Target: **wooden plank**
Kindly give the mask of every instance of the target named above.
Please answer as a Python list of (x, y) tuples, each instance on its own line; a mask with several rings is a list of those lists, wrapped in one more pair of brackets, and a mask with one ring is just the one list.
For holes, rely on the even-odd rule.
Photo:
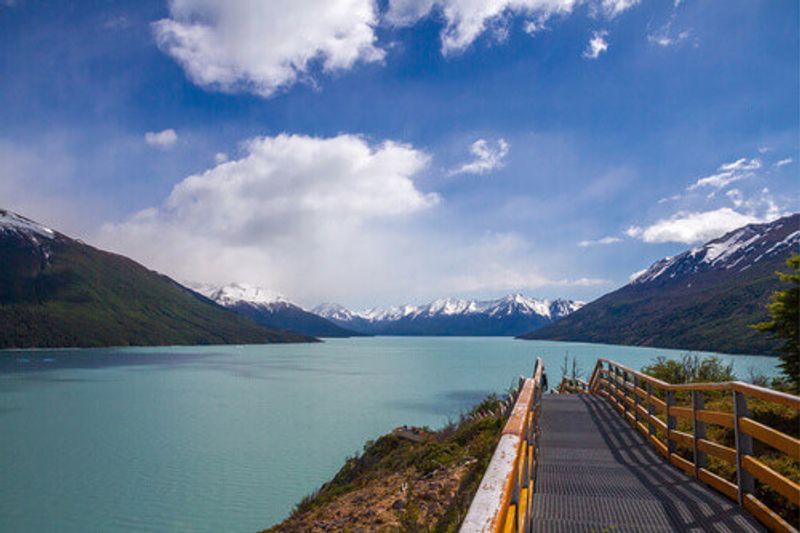
[(736, 485), (715, 474), (704, 468), (701, 468), (698, 475), (699, 479), (729, 498), (733, 500), (737, 499), (738, 490)]
[(670, 439), (675, 441), (681, 444), (687, 448), (692, 449), (693, 447), (693, 439), (692, 435), (688, 433), (675, 430), (670, 430)]
[(508, 507), (503, 527), (501, 531), (504, 533), (515, 533), (516, 529), (515, 527), (516, 519), (516, 505), (512, 504)]
[(656, 427), (662, 429), (660, 430), (666, 431), (667, 429), (667, 424), (655, 416), (654, 415), (650, 415), (650, 422), (652, 422)]
[(758, 440), (772, 447), (785, 453), (795, 460), (800, 460), (800, 440), (792, 437), (749, 418), (741, 417), (739, 421), (740, 429)]
[(697, 419), (704, 422), (721, 426), (733, 429), (734, 427), (734, 419), (732, 414), (723, 412), (704, 410), (697, 410)]
[(668, 450), (666, 445), (662, 442), (654, 435), (649, 435), (649, 439), (651, 443), (656, 450), (659, 453), (666, 458), (668, 458)]
[(670, 463), (678, 467), (691, 476), (695, 475), (694, 474), (694, 462), (689, 461), (675, 453), (671, 453), (670, 456)]
[(525, 381), (516, 401), (512, 411), (502, 433), (504, 435), (510, 435), (523, 436), (528, 413), (532, 404), (535, 385), (534, 379), (528, 377)]
[(736, 454), (735, 449), (728, 447), (706, 439), (698, 439), (698, 449), (723, 460), (729, 464), (734, 465), (736, 461)]
[(741, 392), (749, 396), (755, 397), (765, 401), (781, 404), (796, 410), (800, 410), (800, 397), (793, 395), (741, 382), (733, 382), (731, 385), (734, 390)]
[(796, 533), (799, 531), (769, 508), (752, 494), (747, 494), (744, 500), (744, 507), (763, 524), (767, 526), (772, 531), (784, 533)]
[(519, 498), (520, 502), (517, 525), (517, 531), (525, 532), (525, 525), (528, 520), (528, 511), (529, 513), (528, 502), (529, 499), (528, 494), (528, 489), (523, 487), (520, 491), (520, 496)]
[(742, 459), (742, 467), (759, 480), (776, 491), (781, 494), (794, 504), (800, 506), (800, 486), (762, 463), (750, 455), (745, 455)]
[(661, 400), (655, 396), (651, 396), (650, 399), (650, 403), (660, 412), (665, 412), (666, 410), (666, 402)]
[(691, 420), (693, 415), (692, 414), (692, 410), (690, 407), (686, 407), (670, 406), (670, 415), (680, 418)]

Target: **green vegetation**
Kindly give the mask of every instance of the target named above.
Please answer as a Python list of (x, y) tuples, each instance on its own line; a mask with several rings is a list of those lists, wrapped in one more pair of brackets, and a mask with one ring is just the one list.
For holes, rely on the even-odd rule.
[[(736, 379), (732, 372), (732, 367), (724, 364), (715, 356), (700, 359), (695, 355), (686, 355), (679, 361), (659, 357), (650, 365), (642, 369), (642, 372), (669, 383), (690, 383), (731, 381)], [(774, 429), (796, 438), (800, 437), (800, 413), (788, 407), (750, 397), (747, 402), (751, 418)], [(800, 483), (800, 461), (765, 445), (754, 439), (754, 454), (766, 465), (795, 482)], [(770, 488), (756, 480), (756, 496), (772, 509), (778, 512), (791, 523), (796, 523), (800, 508)], [(733, 413), (733, 402), (731, 392), (704, 392), (704, 409), (728, 413)], [(735, 447), (734, 430), (709, 424), (707, 428), (707, 439), (731, 448)], [(709, 455), (709, 470), (732, 482), (736, 482), (735, 466)], [(689, 393), (675, 393), (675, 402), (677, 406), (691, 407), (691, 397)], [(694, 430), (690, 420), (676, 418), (677, 430), (690, 433)], [(678, 443), (677, 453), (688, 460), (693, 460), (693, 450)], [(665, 439), (664, 431), (656, 430), (660, 438)], [(659, 418), (666, 423), (666, 418), (662, 413)]]
[(0, 330), (0, 348), (55, 347), (87, 347), (141, 345), (180, 345), (281, 342), (311, 340), (305, 337), (269, 329), (221, 307), (164, 276), (152, 271), (125, 257), (105, 252), (61, 235), (43, 244), (9, 234), (0, 234)]
[(796, 394), (800, 391), (800, 255), (795, 254), (785, 262), (792, 269), (792, 273), (777, 272), (778, 279), (782, 282), (792, 284), (789, 288), (773, 292), (767, 308), (770, 315), (770, 320), (753, 325), (756, 330), (769, 333), (783, 341), (778, 349), (781, 361), (780, 366), (785, 378), (785, 388)]
[(657, 357), (653, 363), (643, 368), (642, 372), (665, 382), (674, 384), (681, 383), (701, 383), (735, 381), (732, 364), (725, 365), (719, 357), (713, 356), (701, 359), (697, 354), (684, 354), (681, 360), (669, 359), (662, 356)]

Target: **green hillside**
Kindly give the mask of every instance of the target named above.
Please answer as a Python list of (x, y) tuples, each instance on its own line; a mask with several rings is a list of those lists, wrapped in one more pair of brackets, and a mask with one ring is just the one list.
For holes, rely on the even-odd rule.
[[(102, 251), (57, 233), (47, 234), (11, 224), (0, 228), (0, 348), (125, 346), (132, 345), (174, 345), (293, 342), (314, 340), (300, 335), (269, 329), (230, 311), (125, 257)], [(17, 215), (0, 211), (0, 221), (13, 217), (26, 223), (35, 224)]]

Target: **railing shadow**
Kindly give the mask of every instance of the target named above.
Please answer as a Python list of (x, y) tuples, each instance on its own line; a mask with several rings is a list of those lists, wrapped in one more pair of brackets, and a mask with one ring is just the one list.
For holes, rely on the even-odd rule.
[(581, 395), (581, 400), (585, 403), (588, 412), (599, 433), (617, 462), (626, 468), (664, 508), (671, 525), (678, 531), (693, 529), (712, 530), (727, 529), (731, 531), (765, 531), (761, 527), (743, 517), (728, 500), (716, 495), (667, 463), (645, 442), (642, 436), (622, 419), (608, 402), (596, 396)]

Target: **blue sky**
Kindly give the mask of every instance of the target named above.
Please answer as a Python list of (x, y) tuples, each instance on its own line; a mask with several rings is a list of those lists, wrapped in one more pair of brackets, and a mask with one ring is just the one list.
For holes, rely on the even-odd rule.
[(442, 296), (491, 297), (514, 291), (536, 296), (592, 299), (627, 282), (629, 275), (664, 257), (748, 222), (764, 221), (798, 209), (799, 15), (796, 1), (604, 0), (353, 0), (262, 2), (254, 0), (98, 1), (0, 1), (0, 204), (105, 248), (119, 251), (181, 280), (212, 283), (249, 282), (276, 290), (305, 305), (331, 300), (355, 307), (425, 301)]

